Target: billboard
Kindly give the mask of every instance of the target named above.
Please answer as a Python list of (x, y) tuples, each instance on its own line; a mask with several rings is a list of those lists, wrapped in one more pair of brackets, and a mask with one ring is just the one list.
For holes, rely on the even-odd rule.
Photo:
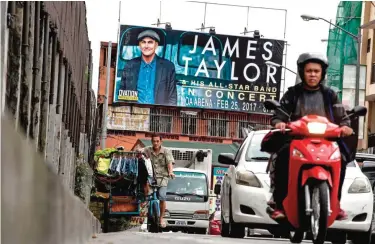
[[(116, 71), (113, 103), (129, 103), (174, 106), (194, 108), (216, 109), (243, 112), (268, 113), (262, 103), (265, 99), (272, 99), (279, 100), (279, 95), (282, 73), (281, 68), (266, 65), (266, 61), (271, 61), (278, 64), (283, 64), (284, 41), (271, 39), (259, 39), (242, 36), (219, 35), (206, 33), (175, 30), (168, 30), (138, 26), (121, 25), (118, 44)], [(139, 35), (147, 31), (143, 38), (138, 39)]]

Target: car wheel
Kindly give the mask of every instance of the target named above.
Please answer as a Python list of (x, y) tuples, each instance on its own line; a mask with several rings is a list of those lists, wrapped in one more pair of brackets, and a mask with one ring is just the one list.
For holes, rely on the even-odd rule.
[(331, 241), (332, 243), (333, 244), (345, 244), (347, 241), (347, 234), (345, 232), (341, 231), (337, 232), (331, 233), (327, 236), (326, 241)]
[(305, 237), (305, 232), (297, 230), (295, 231), (290, 231), (289, 234), (289, 238), (291, 243), (301, 243)]
[(371, 244), (372, 238), (372, 225), (371, 223), (369, 230), (366, 232), (357, 232), (352, 234), (351, 237), (352, 244)]
[(244, 238), (245, 236), (245, 227), (244, 225), (239, 223), (235, 223), (232, 216), (232, 208), (231, 197), (231, 193), (230, 191), (229, 198), (229, 237), (234, 238)]

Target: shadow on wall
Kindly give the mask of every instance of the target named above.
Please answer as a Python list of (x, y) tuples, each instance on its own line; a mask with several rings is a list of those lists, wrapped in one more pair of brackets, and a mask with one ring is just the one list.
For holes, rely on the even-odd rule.
[(4, 243), (21, 244), (28, 243), (32, 244), (53, 243), (86, 243), (92, 236), (92, 235), (101, 231), (101, 227), (100, 223), (86, 207), (84, 203), (72, 193), (72, 191), (62, 184), (61, 178), (55, 174), (36, 152), (31, 143), (26, 141), (25, 137), (15, 132), (14, 127), (14, 123), (10, 116), (2, 113), (1, 122), (1, 144), (2, 178), (1, 184), (7, 187), (2, 187), (2, 222), (5, 223), (2, 228), (2, 240)]

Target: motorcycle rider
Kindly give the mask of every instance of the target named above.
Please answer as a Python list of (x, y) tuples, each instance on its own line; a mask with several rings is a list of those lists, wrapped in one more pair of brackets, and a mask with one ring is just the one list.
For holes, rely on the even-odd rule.
[[(345, 110), (339, 100), (336, 93), (331, 89), (322, 83), (326, 75), (328, 66), (328, 62), (325, 56), (319, 54), (307, 53), (302, 53), (297, 60), (298, 73), (301, 78), (302, 82), (294, 86), (289, 88), (280, 101), (281, 108), (290, 116), (290, 121), (295, 121), (308, 114), (312, 114), (326, 117), (331, 122), (339, 125), (342, 129), (342, 135), (347, 136), (352, 135), (353, 131), (350, 127), (350, 120), (347, 116)], [(277, 158), (275, 164), (275, 188), (273, 192), (273, 197), (275, 201), (276, 207), (271, 216), (274, 219), (280, 219), (286, 217), (282, 207), (282, 203), (287, 194), (288, 184), (289, 162), (289, 155), (290, 141), (286, 140), (287, 143), (277, 152)], [(339, 195), (340, 202), (342, 186), (344, 181), (348, 156), (350, 152), (345, 143), (341, 139), (338, 143), (340, 148), (342, 163), (340, 176)], [(285, 115), (275, 110), (271, 120), (271, 125), (280, 130), (284, 133), (288, 119)], [(336, 220), (342, 220), (347, 218), (345, 211), (341, 209)], [(339, 113), (335, 112), (340, 105), (342, 108)]]

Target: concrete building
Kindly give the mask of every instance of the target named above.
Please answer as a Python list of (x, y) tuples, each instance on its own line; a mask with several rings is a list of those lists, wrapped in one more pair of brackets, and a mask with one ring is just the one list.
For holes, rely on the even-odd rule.
[(375, 87), (375, 50), (374, 52), (375, 44), (375, 7), (372, 1), (365, 1), (363, 3), (362, 26), (361, 24), (362, 32), (361, 64), (365, 64), (367, 66), (366, 87), (366, 91), (365, 102), (368, 109), (368, 113), (366, 117), (365, 124), (365, 128), (367, 128), (367, 133), (364, 133), (365, 137), (363, 143), (362, 148), (369, 148), (369, 151), (375, 153)]

